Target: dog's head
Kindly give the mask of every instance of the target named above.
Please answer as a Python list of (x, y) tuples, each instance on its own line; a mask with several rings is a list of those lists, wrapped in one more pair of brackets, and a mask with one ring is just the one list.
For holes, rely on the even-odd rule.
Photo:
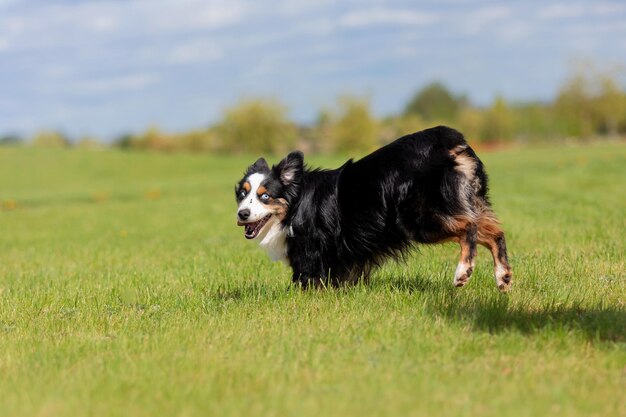
[(235, 187), (236, 198), (238, 203), (237, 224), (245, 227), (245, 238), (253, 239), (260, 235), (263, 236), (274, 225), (281, 222), (287, 215), (290, 207), (298, 196), (303, 174), (303, 154), (299, 152), (292, 152), (278, 164), (270, 168), (262, 157), (249, 167), (241, 180)]

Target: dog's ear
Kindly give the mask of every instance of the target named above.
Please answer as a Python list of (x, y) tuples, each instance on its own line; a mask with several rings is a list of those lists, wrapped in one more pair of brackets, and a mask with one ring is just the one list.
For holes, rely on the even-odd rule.
[(269, 166), (266, 161), (263, 157), (261, 157), (253, 164), (248, 167), (247, 174), (258, 172), (261, 173), (268, 173), (270, 170)]
[(303, 153), (299, 151), (295, 151), (288, 154), (286, 158), (279, 162), (279, 164), (273, 167), (274, 172), (275, 172), (283, 185), (288, 186), (294, 185), (298, 186), (300, 183), (303, 171)]

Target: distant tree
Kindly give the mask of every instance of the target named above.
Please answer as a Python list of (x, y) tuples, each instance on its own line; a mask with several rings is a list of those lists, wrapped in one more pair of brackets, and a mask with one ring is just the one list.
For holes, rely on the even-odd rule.
[(169, 151), (171, 150), (170, 138), (157, 127), (155, 126), (150, 126), (144, 133), (135, 138), (133, 142), (135, 147), (142, 149), (154, 150)]
[(598, 94), (594, 101), (594, 115), (597, 121), (597, 128), (600, 133), (607, 134), (613, 136), (617, 135), (621, 124), (626, 126), (626, 94), (619, 86), (616, 80), (608, 74), (599, 74), (597, 82)]
[(554, 102), (553, 109), (557, 125), (562, 135), (587, 138), (597, 135), (615, 135), (626, 130), (626, 93), (617, 80), (619, 73), (623, 73), (623, 68), (615, 68), (607, 70), (598, 70), (593, 64), (583, 63), (567, 81), (562, 85)]
[(515, 114), (513, 131), (516, 138), (522, 141), (535, 141), (541, 139), (548, 139), (554, 136), (555, 132), (553, 116), (550, 107), (549, 103), (534, 102), (516, 104), (511, 110)]
[(193, 152), (205, 152), (215, 150), (216, 146), (216, 140), (214, 132), (208, 130), (193, 130), (176, 136), (174, 140), (178, 149)]
[(296, 135), (297, 139), (294, 147), (306, 154), (309, 153), (320, 153), (319, 142), (319, 138), (317, 135), (317, 131), (316, 127), (311, 125), (307, 125), (297, 124), (295, 127), (296, 131)]
[(590, 84), (586, 74), (578, 72), (568, 80), (561, 88), (554, 103), (554, 109), (557, 127), (560, 133), (565, 136), (582, 137), (588, 137), (592, 135), (593, 131), (593, 115)]
[(458, 129), (461, 131), (469, 142), (476, 142), (484, 140), (483, 137), (483, 127), (485, 120), (485, 112), (480, 109), (468, 106), (461, 109), (457, 118)]
[(318, 126), (330, 126), (332, 123), (333, 113), (332, 115), (332, 110), (328, 108), (323, 108), (317, 113), (315, 124)]
[(434, 82), (429, 84), (416, 93), (407, 105), (404, 111), (405, 115), (418, 115), (428, 121), (453, 121), (456, 117), (460, 108), (467, 101), (465, 97), (455, 97), (441, 82)]
[(314, 151), (326, 153), (333, 151), (334, 147), (332, 134), (333, 127), (336, 120), (336, 116), (330, 108), (324, 106), (318, 113), (315, 120), (312, 132), (309, 134), (312, 136), (311, 141), (311, 149)]
[(91, 150), (102, 149), (104, 146), (99, 140), (93, 137), (87, 136), (83, 136), (76, 142), (75, 147), (81, 149), (87, 149)]
[(52, 131), (41, 131), (36, 133), (32, 139), (32, 145), (36, 147), (49, 148), (61, 148), (70, 146), (71, 142), (62, 134), (58, 132)]
[(216, 130), (220, 140), (220, 146), (223, 150), (243, 152), (264, 152), (277, 153), (286, 151), (292, 147), (296, 139), (296, 130), (294, 124), (288, 120), (286, 106), (274, 100), (258, 99), (249, 99), (227, 109)]
[(114, 146), (124, 149), (128, 149), (132, 147), (133, 137), (133, 135), (129, 134), (125, 134), (118, 136), (113, 142)]
[(330, 117), (333, 119), (330, 137), (332, 142), (332, 146), (335, 150), (344, 152), (351, 151), (357, 151), (364, 152), (371, 151), (377, 144), (378, 125), (370, 110), (370, 105), (368, 99), (346, 95), (338, 98), (338, 109), (336, 114)]
[(5, 134), (7, 135), (0, 136), (0, 146), (14, 146), (22, 144), (22, 139), (19, 135), (15, 134)]
[(510, 110), (503, 97), (497, 96), (490, 108), (486, 111), (482, 126), (482, 139), (489, 142), (503, 141), (512, 139), (512, 130), (514, 121), (512, 111)]

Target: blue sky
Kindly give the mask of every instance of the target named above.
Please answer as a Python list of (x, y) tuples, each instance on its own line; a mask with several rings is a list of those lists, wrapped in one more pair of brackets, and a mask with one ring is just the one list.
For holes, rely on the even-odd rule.
[(57, 128), (73, 136), (89, 134), (108, 139), (126, 132), (141, 131), (149, 125), (157, 125), (171, 132), (206, 126), (218, 120), (223, 109), (243, 97), (274, 96), (288, 105), (292, 119), (309, 123), (323, 106), (331, 104), (342, 93), (368, 94), (377, 115), (399, 112), (417, 88), (432, 80), (444, 81), (454, 91), (467, 94), (476, 104), (488, 104), (497, 93), (514, 100), (551, 99), (577, 59), (588, 59), (603, 67), (626, 64), (626, 1), (518, 1), (506, 2), (451, 0), (432, 1), (230, 0), (114, 0), (108, 1), (0, 0), (0, 133), (15, 132), (27, 135), (41, 128)]

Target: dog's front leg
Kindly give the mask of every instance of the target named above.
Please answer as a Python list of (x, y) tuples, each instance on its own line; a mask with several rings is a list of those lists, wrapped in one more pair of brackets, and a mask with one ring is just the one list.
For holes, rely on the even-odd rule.
[[(324, 280), (321, 268), (316, 268), (313, 262), (306, 262), (305, 265), (292, 265), (293, 273), (291, 276), (291, 280), (293, 284), (298, 285), (303, 289), (311, 288), (318, 288), (324, 286)], [(309, 258), (307, 261), (311, 261)]]
[(303, 289), (312, 287), (317, 288), (324, 286), (326, 274), (325, 270), (324, 254), (320, 248), (322, 247), (321, 243), (313, 240), (308, 240), (294, 240), (289, 247), (289, 258), (291, 267), (293, 271), (291, 278), (293, 284), (298, 285)]
[(317, 277), (307, 274), (297, 273), (294, 271), (292, 278), (292, 283), (298, 286), (303, 289), (314, 288), (318, 288), (323, 287), (323, 281), (321, 278)]

